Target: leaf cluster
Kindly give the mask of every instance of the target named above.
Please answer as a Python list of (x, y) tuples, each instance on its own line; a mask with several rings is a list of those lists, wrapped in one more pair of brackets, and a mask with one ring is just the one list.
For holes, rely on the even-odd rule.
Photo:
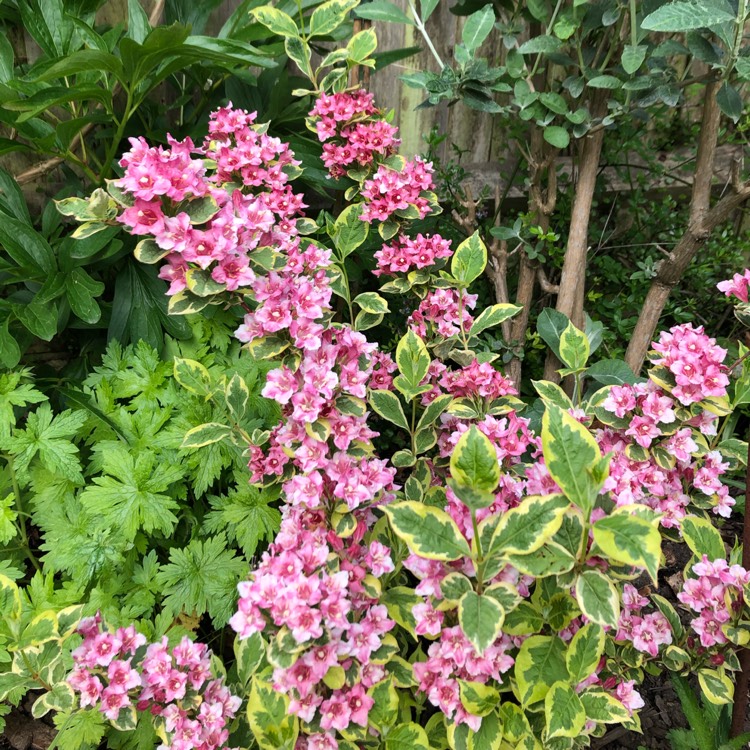
[[(183, 346), (173, 340), (176, 353), (204, 357), (205, 388), (199, 393), (181, 384), (174, 364), (191, 360), (164, 361), (145, 341), (125, 347), (112, 341), (100, 363), (79, 387), (64, 386), (58, 394), (66, 409), (57, 408), (33, 385), (28, 370), (0, 376), (0, 409), (3, 420), (0, 436), (3, 464), (0, 475), (0, 536), (8, 556), (22, 576), (25, 555), (46, 572), (54, 573), (93, 610), (100, 609), (115, 623), (158, 616), (199, 618), (207, 612), (217, 627), (226, 623), (234, 606), (237, 583), (260, 544), (273, 538), (280, 515), (273, 506), (278, 494), (256, 491), (246, 483), (245, 435), (275, 423), (278, 408), (259, 395), (265, 372), (235, 345), (205, 356), (206, 345), (218, 338), (210, 325), (197, 324), (195, 340)], [(185, 434), (209, 422), (226, 422), (239, 435), (198, 447), (186, 445)], [(241, 393), (242, 410), (228, 384)]]

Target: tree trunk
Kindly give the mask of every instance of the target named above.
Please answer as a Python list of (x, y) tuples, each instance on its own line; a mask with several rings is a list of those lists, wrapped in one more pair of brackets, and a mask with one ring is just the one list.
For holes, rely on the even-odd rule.
[[(534, 126), (531, 133), (529, 175), (530, 180), (529, 195), (529, 211), (534, 221), (546, 232), (549, 228), (551, 215), (555, 209), (557, 187), (555, 165), (556, 150), (546, 144), (541, 128)], [(514, 342), (518, 350), (523, 351), (530, 314), (537, 273), (536, 265), (521, 248), (519, 252), (519, 277), (516, 298), (516, 304), (522, 308), (520, 313), (512, 319), (510, 339)], [(508, 374), (513, 383), (520, 389), (522, 367), (522, 362), (519, 356), (514, 356), (509, 365)], [(543, 190), (545, 171), (547, 179), (547, 190)]]
[(712, 81), (705, 89), (701, 130), (696, 163), (687, 230), (669, 256), (659, 263), (657, 275), (652, 282), (625, 355), (625, 361), (637, 375), (641, 369), (665, 304), (673, 287), (678, 284), (696, 253), (704, 244), (715, 227), (728, 219), (733, 211), (750, 197), (750, 185), (740, 185), (738, 168), (733, 176), (734, 193), (723, 198), (711, 210), (710, 202), (715, 152), (719, 133), (720, 111), (715, 97), (720, 84)]
[[(584, 310), (585, 281), (588, 245), (588, 229), (602, 146), (604, 132), (603, 128), (583, 140), (581, 147), (577, 181), (571, 217), (571, 222), (559, 287), (556, 310), (569, 317), (579, 329), (585, 329)], [(550, 350), (545, 364), (544, 379), (554, 382), (560, 381), (557, 371), (562, 365)], [(594, 117), (600, 116), (603, 99), (598, 95), (592, 103), (592, 113)]]

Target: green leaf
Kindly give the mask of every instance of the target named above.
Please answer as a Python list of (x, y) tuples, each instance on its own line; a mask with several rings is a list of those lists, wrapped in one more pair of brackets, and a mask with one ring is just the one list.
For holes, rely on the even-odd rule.
[(426, 22), (432, 14), (438, 5), (439, 0), (420, 0), (421, 21)]
[(9, 324), (10, 320), (7, 316), (0, 324), (0, 363), (5, 367), (11, 369), (16, 367), (20, 361), (21, 353), (20, 348), (16, 340), (9, 331)]
[(358, 295), (354, 298), (353, 302), (360, 306), (361, 309), (367, 312), (375, 314), (382, 314), (390, 312), (387, 301), (377, 293), (373, 292), (366, 292)]
[(176, 483), (183, 481), (183, 467), (157, 462), (157, 453), (142, 452), (134, 456), (124, 448), (110, 448), (103, 456), (104, 476), (96, 476), (80, 495), (80, 501), (100, 528), (116, 528), (123, 539), (132, 542), (140, 529), (150, 534), (157, 530), (166, 536), (172, 532), (178, 520), (173, 511), (178, 510), (178, 503), (166, 492), (174, 492)]
[(562, 46), (562, 42), (558, 39), (552, 36), (546, 35), (535, 36), (520, 45), (518, 52), (522, 54), (548, 54), (559, 51)]
[(725, 559), (726, 553), (721, 535), (711, 522), (704, 518), (696, 516), (686, 516), (681, 523), (682, 536), (688, 546), (697, 557), (707, 556), (709, 560)]
[(734, 684), (726, 672), (723, 667), (716, 669), (703, 668), (698, 670), (698, 678), (703, 696), (711, 703), (715, 705), (725, 705), (733, 702), (734, 692)]
[(413, 330), (409, 329), (407, 333), (400, 339), (396, 351), (396, 362), (401, 376), (409, 388), (416, 389), (427, 374), (431, 360), (424, 342)]
[(14, 509), (14, 496), (11, 492), (5, 499), (0, 499), (0, 544), (5, 545), (17, 535), (16, 521), (18, 515)]
[(141, 44), (146, 38), (151, 29), (148, 18), (141, 5), (140, 0), (128, 0), (128, 37)]
[(13, 79), (14, 71), (14, 49), (4, 32), (0, 34), (0, 83), (7, 83)]
[(472, 682), (459, 679), (460, 700), (465, 710), (474, 715), (479, 716), (485, 716), (493, 711), (500, 704), (500, 695), (498, 691), (489, 685), (477, 682)]
[(480, 728), (477, 731), (470, 734), (470, 746), (477, 750), (481, 748), (484, 750), (501, 750), (503, 738), (503, 726), (496, 712), (492, 711), (483, 718)]
[(648, 47), (645, 45), (624, 45), (621, 59), (621, 63), (624, 70), (630, 76), (639, 69), (645, 60)]
[(207, 297), (221, 293), (225, 291), (225, 285), (215, 281), (210, 271), (197, 268), (191, 268), (186, 271), (185, 278), (188, 291), (200, 297)]
[(577, 737), (581, 732), (586, 721), (585, 711), (580, 699), (571, 686), (567, 682), (557, 681), (550, 689), (545, 698), (545, 714), (548, 738), (559, 737)]
[(637, 380), (637, 378), (631, 369), (624, 361), (615, 359), (604, 359), (593, 364), (586, 370), (586, 375), (591, 378), (604, 385), (613, 385), (634, 384)]
[(395, 533), (406, 543), (410, 550), (421, 556), (429, 559), (447, 561), (455, 560), (472, 555), (469, 546), (455, 522), (446, 512), (434, 507), (411, 501), (389, 504), (383, 509)]
[(246, 686), (262, 662), (265, 656), (266, 646), (260, 633), (257, 632), (246, 638), (235, 637), (234, 646), (235, 663), (237, 670), (237, 674), (242, 684)]
[[(74, 268), (66, 278), (66, 296), (71, 308), (75, 315), (85, 322), (91, 324), (97, 323), (101, 317), (101, 309), (95, 299), (104, 292), (105, 286), (102, 282), (96, 281), (83, 268)], [(57, 321), (55, 319), (55, 330)]]
[(585, 333), (581, 331), (569, 321), (568, 324), (561, 334), (559, 344), (560, 358), (567, 367), (574, 370), (579, 370), (585, 367), (587, 361), (590, 354), (590, 347), (588, 339)]
[(246, 711), (248, 722), (254, 738), (261, 750), (278, 750), (282, 748), (291, 750), (295, 745), (299, 731), (299, 719), (289, 712), (289, 699), (282, 693), (275, 691), (271, 683), (263, 681), (257, 675), (253, 677)]
[(549, 126), (544, 128), (543, 133), (544, 140), (553, 146), (560, 149), (566, 148), (570, 142), (570, 136), (568, 132), (564, 127), (558, 126)]
[(540, 397), (545, 403), (549, 402), (555, 404), (565, 411), (569, 409), (573, 409), (574, 405), (570, 399), (560, 386), (549, 381), (532, 381), (532, 384)]
[(377, 37), (374, 29), (365, 29), (359, 32), (352, 37), (347, 44), (347, 50), (349, 58), (354, 61), (361, 63), (371, 58), (377, 47)]
[(553, 685), (559, 681), (567, 681), (569, 677), (567, 670), (565, 656), (566, 648), (564, 642), (557, 636), (532, 635), (523, 642), (516, 658), (514, 673), (516, 684), (516, 692), (521, 704), (525, 707), (544, 699)]
[(358, 203), (346, 207), (337, 217), (331, 236), (341, 259), (345, 258), (364, 243), (368, 236), (369, 224), (361, 220), (360, 216), (364, 204)]
[(398, 719), (399, 696), (394, 686), (394, 681), (392, 677), (387, 678), (375, 684), (367, 690), (367, 695), (374, 700), (374, 704), (371, 709), (368, 715), (368, 723), (381, 732), (384, 728), (392, 726)]
[(542, 442), (545, 462), (552, 477), (560, 487), (568, 498), (587, 513), (591, 509), (600, 485), (593, 480), (591, 473), (601, 462), (601, 454), (597, 443), (589, 431), (569, 414), (554, 404), (547, 402), (542, 422)]
[(496, 600), (486, 595), (480, 595), (473, 591), (468, 591), (460, 600), (458, 610), (459, 624), (463, 633), (480, 655), (495, 641), (501, 632), (504, 616), (503, 610)]
[(263, 5), (263, 6), (251, 9), (250, 14), (261, 24), (273, 33), (285, 37), (299, 37), (299, 31), (292, 17), (280, 10), (269, 5)]
[(545, 308), (539, 315), (537, 321), (537, 330), (540, 336), (550, 348), (557, 358), (560, 359), (559, 353), (560, 338), (569, 323), (569, 319), (563, 314), (551, 308)]
[(208, 612), (217, 627), (224, 627), (235, 609), (237, 597), (236, 586), (247, 570), (246, 562), (236, 555), (234, 551), (226, 548), (226, 537), (222, 534), (202, 540), (194, 539), (183, 547), (175, 547), (170, 550), (169, 563), (162, 566), (157, 576), (156, 581), (164, 598), (162, 606), (174, 615), (184, 612), (194, 612), (199, 615)]
[(375, 390), (370, 393), (369, 401), (375, 412), (385, 419), (410, 432), (410, 427), (403, 410), (401, 402), (395, 394), (387, 390)]
[(287, 36), (284, 41), (285, 50), (289, 58), (296, 63), (299, 68), (308, 78), (312, 78), (313, 74), (311, 63), (311, 57), (312, 51), (309, 45), (302, 39), (296, 36)]
[(417, 724), (412, 722), (404, 724), (399, 724), (389, 731), (386, 737), (385, 744), (386, 750), (430, 750), (429, 742), (425, 730)]
[(388, 22), (413, 26), (413, 21), (397, 6), (388, 0), (373, 0), (356, 8), (355, 13), (358, 17), (371, 20)]
[(386, 589), (382, 594), (381, 601), (386, 607), (391, 618), (413, 635), (415, 634), (416, 621), (413, 614), (413, 607), (418, 604), (422, 603), (423, 599), (412, 589), (402, 586), (394, 586)]
[(256, 553), (260, 541), (270, 543), (278, 530), (281, 518), (280, 512), (270, 504), (278, 498), (278, 491), (269, 490), (259, 491), (255, 487), (247, 486), (230, 492), (225, 496), (209, 496), (211, 509), (205, 516), (203, 527), (206, 532), (213, 533), (225, 532), (229, 541), (236, 541), (248, 560)]
[(245, 415), (250, 394), (248, 387), (244, 380), (238, 373), (234, 373), (225, 387), (224, 395), (226, 405), (231, 415), (237, 422), (241, 422)]
[(344, 22), (349, 11), (358, 5), (356, 2), (341, 0), (329, 0), (316, 8), (313, 12), (310, 21), (310, 36), (325, 36), (330, 34), (338, 28)]
[(604, 652), (605, 642), (605, 633), (600, 625), (593, 623), (587, 623), (576, 632), (568, 647), (566, 658), (566, 663), (570, 678), (570, 684), (575, 686), (594, 673)]
[(482, 8), (468, 16), (465, 21), (462, 33), (462, 40), (467, 50), (471, 53), (478, 49), (490, 34), (495, 22), (495, 13), (492, 4), (487, 4)]
[(675, 2), (667, 3), (645, 17), (641, 23), (641, 28), (648, 31), (681, 32), (714, 26), (718, 24), (731, 22), (735, 20), (735, 15), (728, 4), (720, 0), (680, 0)]
[(107, 723), (105, 718), (97, 708), (78, 708), (53, 714), (52, 718), (58, 731), (55, 740), (57, 747), (61, 750), (79, 750), (90, 747), (98, 747), (107, 729)]
[(459, 281), (467, 286), (482, 274), (487, 262), (487, 250), (477, 231), (462, 242), (455, 251), (451, 263), (451, 274)]
[(227, 425), (212, 422), (199, 425), (191, 429), (185, 434), (180, 447), (184, 449), (192, 448), (193, 449), (200, 448), (220, 441), (230, 436), (232, 432), (232, 428)]
[(587, 85), (591, 88), (612, 90), (621, 88), (622, 82), (617, 77), (610, 75), (600, 75), (594, 77), (587, 82)]
[(422, 414), (417, 424), (417, 432), (433, 424), (444, 411), (452, 401), (452, 397), (447, 394), (442, 394), (429, 403), (425, 410)]
[(600, 723), (625, 723), (630, 717), (630, 713), (621, 702), (609, 693), (600, 688), (590, 686), (579, 695), (588, 719)]
[(590, 620), (601, 625), (616, 628), (619, 619), (620, 609), (618, 594), (612, 582), (603, 574), (596, 570), (586, 570), (577, 577), (575, 589), (577, 602), (584, 615)]
[(205, 397), (209, 396), (212, 392), (211, 381), (208, 371), (201, 363), (194, 360), (175, 358), (174, 360), (173, 373), (176, 380), (182, 387), (194, 394)]
[(522, 308), (519, 306), (507, 303), (501, 303), (492, 305), (484, 309), (480, 315), (476, 318), (472, 324), (469, 334), (471, 336), (477, 335), (490, 327), (494, 327), (511, 318), (520, 312)]
[(661, 550), (661, 535), (656, 527), (644, 519), (622, 513), (618, 513), (599, 519), (593, 526), (594, 540), (609, 558), (618, 562), (646, 569), (656, 586)]
[(744, 111), (744, 106), (742, 98), (737, 89), (726, 81), (721, 86), (716, 95), (716, 100), (722, 112), (734, 122), (738, 122)]
[(473, 424), (467, 431), (462, 434), (451, 455), (450, 462), (450, 467), (452, 478), (459, 483), (481, 491), (491, 492), (496, 489), (500, 476), (500, 467), (496, 451), (492, 442)]
[(0, 223), (0, 244), (9, 256), (20, 266), (31, 274), (36, 275), (40, 273), (46, 276), (53, 273), (56, 269), (55, 257), (51, 247), (44, 237), (23, 221), (10, 216), (4, 215)]
[(127, 83), (122, 63), (115, 55), (95, 49), (81, 49), (63, 57), (50, 66), (45, 68), (43, 73), (36, 77), (34, 81), (47, 81), (93, 71), (98, 71), (110, 73), (116, 77), (121, 83)]
[(47, 470), (53, 474), (78, 484), (83, 484), (83, 479), (77, 447), (71, 440), (86, 421), (86, 413), (78, 411), (65, 410), (53, 417), (50, 405), (44, 402), (36, 411), (28, 415), (25, 429), (15, 431), (12, 438), (3, 440), (3, 448), (15, 456), (16, 471), (24, 475), (35, 456)]
[(50, 341), (57, 332), (57, 326), (58, 318), (57, 309), (54, 305), (41, 303), (36, 297), (30, 303), (22, 307), (15, 308), (16, 316), (21, 323), (32, 333), (43, 340)]
[(502, 556), (510, 554), (526, 555), (536, 551), (559, 530), (566, 512), (570, 506), (569, 500), (559, 493), (545, 496), (532, 496), (524, 498), (519, 505), (503, 514), (492, 536), (489, 550), (485, 550), (487, 556)]

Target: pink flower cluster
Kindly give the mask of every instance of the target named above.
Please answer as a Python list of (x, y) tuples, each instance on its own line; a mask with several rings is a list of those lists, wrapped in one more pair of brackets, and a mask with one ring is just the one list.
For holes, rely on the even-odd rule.
[(745, 269), (742, 275), (735, 272), (732, 279), (723, 281), (717, 284), (717, 288), (728, 297), (734, 296), (744, 303), (748, 303), (749, 299), (748, 295), (750, 286), (750, 269)]
[[(729, 467), (718, 452), (706, 450), (704, 436), (716, 435), (717, 416), (704, 409), (693, 416), (697, 407), (687, 414), (682, 403), (698, 404), (706, 398), (726, 395), (725, 385), (716, 386), (715, 378), (725, 353), (713, 340), (688, 326), (678, 326), (663, 334), (653, 348), (664, 356), (654, 364), (668, 366), (679, 382), (668, 392), (652, 381), (632, 385), (612, 386), (601, 406), (623, 422), (595, 432), (602, 452), (612, 452), (610, 474), (602, 491), (610, 492), (617, 505), (642, 503), (665, 515), (660, 522), (666, 527), (678, 527), (692, 498), (711, 504), (714, 513), (728, 517), (735, 502), (720, 479)], [(695, 384), (688, 386), (678, 384), (690, 361), (695, 361)], [(633, 444), (647, 450), (644, 457), (630, 458), (626, 449)], [(721, 383), (728, 382), (725, 374), (720, 372)]]
[[(273, 675), (275, 689), (290, 695), (290, 712), (309, 723), (318, 715), (320, 727), (327, 732), (345, 729), (352, 723), (367, 727), (367, 714), (374, 703), (365, 690), (386, 677), (384, 668), (370, 659), (383, 643), (383, 638), (395, 625), (368, 587), (368, 582), (395, 570), (389, 550), (376, 540), (365, 545), (360, 542), (367, 527), (367, 519), (362, 517), (351, 539), (343, 540), (330, 531), (325, 511), (301, 506), (286, 506), (280, 532), (249, 580), (240, 584), (239, 610), (229, 622), (241, 638), (270, 629), (280, 635), (287, 633), (291, 640), (285, 649), (293, 652), (294, 664), (286, 667), (277, 666)], [(330, 669), (340, 667), (347, 672), (347, 684), (339, 689), (329, 689), (322, 681)]]
[(650, 603), (647, 597), (641, 596), (636, 588), (630, 584), (625, 584), (622, 597), (622, 609), (615, 639), (630, 641), (636, 650), (646, 653), (655, 659), (658, 655), (659, 646), (672, 644), (672, 632), (669, 622), (663, 614), (657, 611), (645, 614), (641, 611)]
[[(253, 251), (258, 248), (285, 245), (297, 234), (295, 221), (304, 205), (288, 184), (287, 169), (298, 166), (288, 145), (267, 135), (261, 127), (254, 125), (255, 114), (229, 106), (212, 113), (207, 137), (202, 148), (196, 148), (189, 138), (180, 143), (169, 137), (170, 148), (150, 147), (143, 138), (131, 139), (131, 149), (119, 162), (126, 172), (115, 184), (134, 199), (134, 205), (125, 209), (118, 219), (135, 235), (151, 235), (154, 241), (166, 254), (166, 262), (158, 275), (170, 282), (169, 294), (174, 295), (188, 287), (188, 271), (208, 272), (213, 281), (231, 291), (249, 286), (256, 279), (251, 264)], [(211, 199), (217, 207), (212, 216), (196, 225), (191, 217), (197, 199)], [(230, 182), (241, 187), (229, 192), (221, 186)], [(214, 165), (209, 173), (206, 163)]]
[(455, 398), (479, 398), (490, 402), (501, 397), (518, 394), (510, 380), (503, 373), (496, 369), (489, 363), (479, 363), (475, 358), (468, 366), (455, 370), (449, 370), (445, 368), (439, 382), (440, 386), (448, 393)]
[(726, 388), (729, 382), (723, 362), (727, 352), (716, 344), (716, 340), (705, 335), (703, 327), (693, 328), (691, 324), (684, 324), (661, 332), (658, 342), (652, 344), (653, 350), (662, 356), (651, 361), (656, 366), (662, 366), (668, 369), (674, 378), (676, 384), (671, 391), (673, 396), (683, 405), (689, 405), (710, 397), (724, 397), (727, 393)]
[(698, 578), (689, 578), (684, 582), (683, 590), (676, 595), (678, 599), (699, 615), (690, 622), (692, 628), (699, 636), (701, 645), (706, 648), (726, 643), (727, 639), (722, 629), (724, 625), (731, 622), (738, 614), (743, 602), (743, 591), (750, 583), (750, 573), (741, 566), (736, 564), (730, 566), (725, 559), (710, 560), (703, 554), (702, 561), (693, 565), (692, 570)]
[(252, 293), (257, 305), (255, 310), (246, 314), (243, 322), (235, 334), (240, 341), (249, 342), (280, 333), (288, 333), (296, 348), (313, 351), (320, 347), (324, 327), (319, 321), (328, 310), (332, 292), (325, 269), (330, 263), (330, 252), (310, 243), (303, 250), (300, 241), (296, 240), (279, 247), (284, 247), (286, 263), (282, 269), (259, 275), (251, 286)]
[(360, 194), (366, 200), (361, 215), (362, 220), (370, 223), (376, 220), (383, 222), (387, 221), (393, 216), (400, 217), (413, 208), (420, 219), (424, 218), (430, 211), (430, 204), (428, 199), (423, 193), (434, 188), (432, 177), (433, 171), (431, 163), (423, 161), (418, 155), (411, 161), (407, 161), (400, 171), (385, 165), (380, 165), (374, 175), (364, 183)]
[(449, 241), (436, 234), (425, 236), (420, 233), (413, 239), (401, 234), (389, 244), (383, 244), (382, 249), (373, 253), (378, 263), (378, 268), (373, 271), (374, 275), (395, 275), (399, 273), (406, 273), (415, 269), (424, 269), (435, 265), (439, 260), (450, 257), (452, 253)]
[(355, 166), (365, 167), (394, 153), (401, 141), (396, 137), (397, 128), (389, 124), (373, 103), (373, 95), (363, 90), (320, 95), (310, 115), (310, 121), (323, 145), (323, 162), (332, 178), (342, 177), (348, 168)]
[[(466, 333), (470, 329), (473, 319), (469, 311), (475, 307), (478, 295), (471, 295), (465, 290), (460, 291), (450, 288), (441, 288), (430, 292), (420, 304), (407, 321), (409, 326), (423, 339), (431, 335), (439, 335), (447, 338), (459, 334), (462, 330)], [(459, 310), (459, 301), (463, 304)]]
[(492, 679), (499, 683), (503, 682), (503, 676), (514, 664), (514, 660), (507, 652), (513, 648), (514, 644), (510, 637), (503, 634), (479, 656), (458, 626), (439, 630), (439, 639), (428, 647), (427, 661), (414, 663), (413, 669), (420, 691), (426, 693), (428, 700), (445, 714), (447, 719), (458, 724), (466, 723), (476, 732), (481, 725), (481, 717), (467, 713), (460, 700), (458, 679), (484, 683)]
[(83, 637), (83, 642), (73, 653), (75, 666), (67, 681), (80, 694), (80, 706), (97, 706), (110, 721), (116, 722), (123, 711), (149, 711), (161, 724), (169, 739), (160, 746), (162, 750), (212, 750), (225, 747), (229, 736), (227, 725), (235, 716), (242, 700), (232, 695), (221, 679), (212, 679), (210, 653), (205, 644), (195, 643), (186, 637), (171, 650), (165, 636), (160, 642), (147, 644), (146, 638), (131, 626), (110, 632), (101, 628), (101, 618), (98, 614), (81, 622), (77, 630)]

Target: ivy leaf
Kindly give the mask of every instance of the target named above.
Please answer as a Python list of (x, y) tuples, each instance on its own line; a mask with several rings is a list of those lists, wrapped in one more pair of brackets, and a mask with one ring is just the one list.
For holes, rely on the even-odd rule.
[(223, 533), (202, 541), (194, 538), (185, 548), (173, 548), (170, 552), (170, 562), (162, 567), (157, 576), (157, 581), (165, 597), (163, 606), (175, 615), (181, 612), (200, 614), (208, 612), (218, 628), (225, 625), (233, 612), (237, 596), (236, 587), (239, 580), (246, 573), (247, 564), (232, 551), (226, 549), (226, 538)]
[(94, 477), (93, 484), (87, 487), (80, 496), (81, 501), (92, 517), (97, 518), (100, 526), (119, 528), (125, 538), (132, 542), (140, 528), (149, 533), (159, 531), (166, 535), (172, 532), (178, 520), (172, 511), (177, 509), (178, 505), (165, 491), (174, 491), (174, 485), (183, 479), (182, 468), (157, 460), (157, 454), (144, 451), (135, 457), (123, 448), (116, 446), (103, 455), (103, 470), (107, 476)]
[(248, 559), (254, 555), (260, 541), (271, 542), (279, 527), (281, 516), (278, 510), (268, 504), (277, 499), (278, 493), (270, 490), (258, 491), (251, 487), (246, 490), (230, 492), (227, 496), (209, 497), (212, 509), (206, 516), (203, 527), (206, 532), (213, 533), (225, 531), (229, 541), (236, 541)]
[(25, 478), (30, 464), (37, 455), (42, 465), (51, 472), (76, 483), (83, 483), (78, 450), (71, 440), (87, 419), (85, 412), (66, 410), (53, 417), (49, 404), (45, 403), (28, 416), (26, 429), (15, 431), (12, 437), (0, 438), (0, 447), (15, 456), (16, 470)]

